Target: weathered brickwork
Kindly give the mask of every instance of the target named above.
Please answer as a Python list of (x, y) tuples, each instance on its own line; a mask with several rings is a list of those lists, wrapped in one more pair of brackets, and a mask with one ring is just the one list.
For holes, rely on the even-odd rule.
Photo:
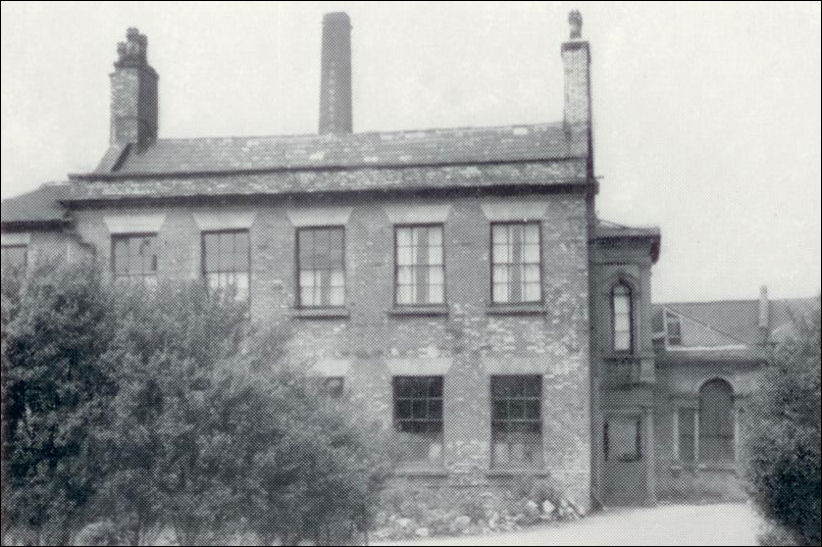
[[(549, 474), (562, 483), (580, 507), (587, 507), (590, 487), (588, 265), (586, 203), (584, 194), (558, 194), (529, 198), (466, 198), (440, 202), (448, 212), (444, 225), (447, 315), (430, 317), (392, 313), (394, 297), (394, 226), (385, 208), (398, 204), (373, 202), (352, 207), (345, 229), (346, 300), (347, 318), (300, 317), (296, 305), (295, 227), (286, 206), (226, 209), (209, 207), (171, 207), (116, 209), (81, 209), (73, 212), (77, 234), (97, 249), (97, 257), (105, 264), (110, 264), (110, 217), (122, 215), (138, 218), (160, 215), (158, 276), (172, 278), (200, 278), (201, 231), (196, 219), (199, 213), (251, 218), (251, 303), (253, 319), (266, 324), (286, 324), (292, 331), (291, 358), (308, 369), (319, 363), (330, 363), (346, 374), (346, 391), (385, 427), (392, 426), (391, 362), (394, 372), (427, 361), (444, 362), (444, 468), (416, 470), (423, 475), (441, 472), (457, 483), (486, 484), (494, 478), (490, 458), (490, 374), (540, 374), (543, 378), (542, 421), (545, 467), (535, 471)], [(525, 315), (489, 314), (490, 284), (490, 222), (481, 206), (488, 203), (502, 210), (516, 210), (523, 202), (539, 204), (541, 228), (544, 306)], [(427, 205), (424, 199), (407, 205), (410, 220)], [(338, 202), (310, 208), (320, 221), (323, 209), (339, 207)]]

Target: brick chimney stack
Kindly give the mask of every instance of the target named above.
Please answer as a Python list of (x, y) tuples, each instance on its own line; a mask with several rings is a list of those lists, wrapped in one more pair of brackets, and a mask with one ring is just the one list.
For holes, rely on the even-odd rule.
[(110, 74), (111, 86), (110, 144), (136, 144), (142, 149), (156, 140), (158, 128), (158, 76), (154, 69), (147, 63), (147, 38), (135, 28), (128, 28), (125, 42), (119, 42), (117, 49), (118, 59), (114, 64), (115, 70)]
[(586, 151), (589, 158), (589, 171), (593, 175), (591, 122), (590, 55), (589, 43), (582, 39), (582, 18), (579, 11), (574, 10), (569, 13), (568, 21), (570, 29), (569, 40), (563, 43), (561, 47), (561, 52), (564, 68), (565, 82), (564, 105), (564, 124), (566, 132), (573, 137), (579, 137), (573, 141), (584, 143), (587, 147)]
[(351, 25), (349, 16), (343, 12), (326, 13), (323, 18), (322, 50), (321, 55), (321, 78), (319, 134), (344, 134), (352, 132), (352, 90), (351, 67)]

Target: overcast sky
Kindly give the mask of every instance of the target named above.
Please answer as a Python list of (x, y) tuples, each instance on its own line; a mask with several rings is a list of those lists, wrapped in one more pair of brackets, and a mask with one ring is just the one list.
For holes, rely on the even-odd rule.
[(635, 4), (540, 2), (510, 3), (372, 3), (348, 2), (286, 3), (2, 3), (2, 198), (93, 168), (108, 145), (109, 74), (126, 27), (137, 26), (149, 39), (149, 61), (159, 73), (160, 137), (182, 137), (314, 133), (317, 128), (321, 18), (325, 11), (347, 10), (353, 21), (354, 131), (520, 124), (562, 120), (563, 88), (560, 44), (568, 35), (567, 11), (579, 8), (584, 18), (583, 36), (591, 42), (596, 170), (602, 181), (597, 207), (601, 218), (632, 224), (656, 224), (662, 229), (662, 254), (652, 276), (655, 301), (757, 297), (759, 285), (767, 283), (774, 298), (816, 295), (820, 288), (820, 11), (819, 3)]

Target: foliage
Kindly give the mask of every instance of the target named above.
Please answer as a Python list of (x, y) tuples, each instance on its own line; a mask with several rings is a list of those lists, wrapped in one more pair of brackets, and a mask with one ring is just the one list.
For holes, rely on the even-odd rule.
[(346, 401), (332, 399), (314, 382), (289, 367), (285, 352), (287, 336), (283, 331), (256, 331), (247, 318), (247, 308), (222, 295), (210, 293), (198, 282), (166, 282), (150, 288), (107, 283), (93, 263), (76, 266), (50, 266), (3, 294), (4, 390), (9, 482), (3, 489), (4, 522), (37, 529), (43, 541), (67, 542), (71, 533), (90, 523), (107, 523), (83, 528), (83, 534), (137, 544), (159, 526), (171, 526), (182, 544), (225, 543), (236, 532), (253, 532), (265, 542), (351, 542), (370, 525), (372, 508), (390, 461), (373, 447), (387, 446), (379, 431), (368, 429)]
[(795, 334), (778, 345), (774, 353), (773, 365), (766, 370), (761, 387), (752, 400), (750, 427), (745, 439), (746, 473), (750, 495), (764, 516), (780, 528), (790, 532), (797, 544), (819, 545), (822, 509), (820, 498), (822, 463), (820, 456), (820, 426), (822, 421), (820, 403), (820, 314), (818, 302), (812, 317), (796, 319)]

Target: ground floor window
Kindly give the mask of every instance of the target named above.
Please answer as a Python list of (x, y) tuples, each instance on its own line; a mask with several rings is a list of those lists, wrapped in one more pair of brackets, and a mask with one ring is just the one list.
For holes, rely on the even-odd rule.
[(542, 421), (541, 416), (542, 378), (538, 375), (506, 375), (491, 377), (492, 429), (492, 465), (497, 467), (512, 466), (538, 466), (542, 464)]
[(679, 462), (687, 464), (696, 462), (709, 463), (726, 463), (735, 461), (736, 422), (738, 417), (735, 409), (733, 389), (725, 380), (715, 379), (707, 382), (700, 388), (698, 401), (693, 406), (677, 408), (674, 415), (675, 455)]
[(641, 427), (642, 421), (640, 416), (625, 415), (611, 416), (605, 421), (603, 435), (603, 449), (605, 461), (622, 461), (627, 462), (640, 460), (642, 456), (641, 443)]
[(699, 461), (710, 462), (729, 462), (734, 460), (734, 417), (733, 390), (725, 380), (717, 379), (705, 383), (700, 390), (699, 407)]
[(443, 449), (443, 376), (398, 376), (393, 378), (394, 412), (394, 425), (399, 434), (403, 459), (409, 462), (424, 462), (441, 465)]
[(695, 461), (696, 457), (696, 435), (695, 437), (697, 411), (693, 408), (680, 408), (677, 415), (678, 437), (678, 452), (679, 461), (686, 463), (691, 463)]

